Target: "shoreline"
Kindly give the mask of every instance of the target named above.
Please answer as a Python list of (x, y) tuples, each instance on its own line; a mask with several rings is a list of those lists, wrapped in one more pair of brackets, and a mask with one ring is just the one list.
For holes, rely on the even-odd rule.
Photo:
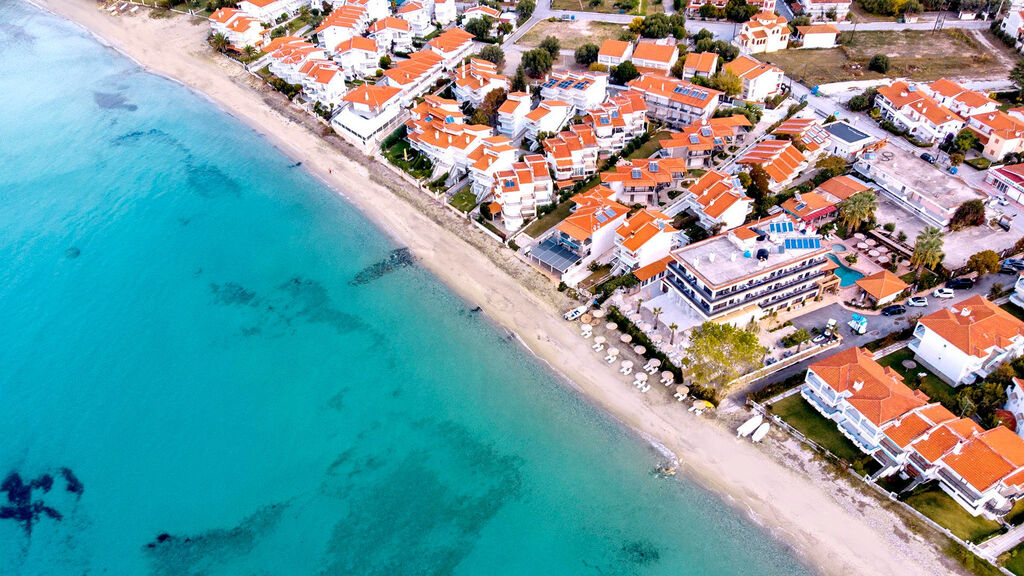
[(806, 565), (826, 574), (930, 574), (963, 572), (941, 552), (939, 543), (911, 532), (899, 516), (883, 507), (878, 499), (862, 494), (848, 479), (832, 480), (828, 471), (789, 439), (766, 443), (765, 449), (735, 439), (731, 429), (685, 412), (680, 404), (665, 401), (660, 395), (639, 395), (593, 354), (588, 345), (557, 313), (557, 303), (521, 282), (467, 240), (437, 222), (374, 175), (388, 170), (368, 158), (361, 163), (336, 151), (330, 143), (268, 105), (258, 91), (238, 81), (239, 70), (212, 53), (205, 44), (206, 24), (194, 25), (179, 15), (157, 21), (143, 11), (134, 16), (111, 16), (84, 0), (37, 0), (31, 4), (76, 23), (103, 44), (120, 52), (141, 68), (189, 88), (260, 135), (286, 156), (303, 163), (304, 168), (363, 214), (385, 234), (411, 250), (423, 266), (466, 301), (480, 306), (491, 322), (509, 331), (521, 344), (590, 403), (637, 434), (657, 450), (680, 458), (686, 477), (716, 493), (725, 502), (747, 512), (750, 519), (792, 548)]

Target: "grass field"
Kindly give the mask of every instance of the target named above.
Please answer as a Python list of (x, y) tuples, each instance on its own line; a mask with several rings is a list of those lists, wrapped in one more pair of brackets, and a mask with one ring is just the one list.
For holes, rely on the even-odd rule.
[(453, 195), (450, 201), (450, 204), (462, 212), (468, 212), (476, 206), (476, 197), (471, 190), (467, 188), (460, 191)]
[(1024, 544), (1020, 544), (1006, 553), (1003, 558), (1003, 566), (1011, 572), (1020, 576), (1024, 576)]
[(823, 416), (807, 403), (798, 393), (771, 405), (772, 412), (780, 417), (788, 424), (838, 457), (851, 462), (861, 458), (865, 455), (847, 438), (838, 431), (836, 424)]
[(905, 502), (964, 540), (977, 543), (983, 540), (1000, 529), (1000, 524), (981, 517), (973, 517), (961, 506), (934, 484), (922, 490), (917, 490), (906, 498)]
[[(944, 77), (983, 79), (1001, 79), (1005, 77), (1004, 63), (1009, 54), (1004, 46), (987, 31), (962, 31), (957, 28), (938, 31), (863, 31), (855, 33), (850, 43), (833, 49), (815, 50), (792, 49), (762, 55), (758, 58), (781, 67), (789, 77), (809, 85), (814, 85), (851, 80), (890, 77), (905, 77), (913, 80), (928, 81)], [(884, 54), (890, 58), (891, 68), (886, 75), (867, 70), (868, 63), (875, 54)], [(1004, 53), (995, 55), (993, 48)]]
[[(551, 10), (563, 10), (608, 13), (616, 14), (625, 13), (625, 11), (616, 6), (616, 0), (601, 0), (592, 5), (591, 0), (552, 0), (551, 5)], [(664, 12), (664, 4), (659, 0), (643, 0), (631, 13), (639, 15), (646, 15)]]
[(539, 218), (529, 225), (524, 231), (525, 234), (533, 238), (537, 238), (557, 224), (571, 213), (572, 202), (567, 200), (559, 203), (553, 211)]
[(649, 140), (628, 156), (628, 159), (646, 159), (661, 149), (660, 141), (658, 140), (668, 137), (670, 131), (664, 130), (652, 134)]
[(903, 376), (905, 383), (910, 384), (915, 381), (918, 373), (926, 374), (919, 388), (933, 400), (941, 403), (956, 414), (959, 410), (956, 401), (956, 390), (919, 364), (914, 369), (907, 369), (902, 364), (903, 360), (914, 360), (914, 352), (907, 347), (879, 359), (879, 364), (890, 367)]
[(550, 22), (545, 20), (538, 23), (519, 39), (516, 44), (531, 47), (538, 46), (545, 37), (554, 36), (559, 39), (561, 48), (574, 50), (587, 43), (592, 43), (599, 46), (607, 39), (618, 39), (625, 27), (618, 24), (603, 22), (578, 23)]

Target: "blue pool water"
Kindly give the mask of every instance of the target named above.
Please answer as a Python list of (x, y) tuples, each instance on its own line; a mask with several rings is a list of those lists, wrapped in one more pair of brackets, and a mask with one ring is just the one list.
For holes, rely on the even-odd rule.
[(837, 244), (833, 245), (832, 250), (837, 253), (841, 253), (847, 251), (847, 247), (845, 245), (841, 244)]
[(858, 280), (864, 277), (864, 274), (849, 267), (843, 263), (833, 254), (827, 254), (827, 257), (838, 265), (838, 267), (835, 271), (835, 273), (840, 279), (840, 286), (844, 287), (852, 285)]
[(0, 2), (0, 311), (0, 478), (0, 506), (18, 517), (0, 519), (0, 575), (107, 574), (111, 575), (516, 574), (757, 574), (764, 576), (809, 574), (783, 546), (713, 495), (681, 478), (662, 480), (650, 474), (661, 456), (569, 391), (509, 338), (415, 265), (357, 283), (356, 276), (397, 248), (358, 213), (238, 122), (172, 82), (147, 74), (71, 25), (19, 2)]

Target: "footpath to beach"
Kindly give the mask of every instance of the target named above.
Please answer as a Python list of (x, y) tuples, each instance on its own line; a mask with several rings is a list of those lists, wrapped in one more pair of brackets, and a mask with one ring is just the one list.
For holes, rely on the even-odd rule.
[(38, 5), (81, 25), (152, 72), (177, 80), (201, 93), (269, 139), (276, 146), (336, 190), (397, 241), (409, 247), (422, 264), (467, 301), (478, 306), (498, 324), (516, 333), (529, 349), (563, 375), (587, 398), (645, 437), (665, 446), (679, 457), (684, 473), (740, 508), (795, 549), (807, 564), (826, 574), (910, 575), (962, 574), (962, 569), (941, 551), (949, 542), (935, 533), (913, 531), (885, 501), (840, 477), (791, 438), (774, 438), (759, 447), (735, 438), (734, 426), (744, 415), (736, 405), (722, 404), (718, 423), (693, 415), (665, 395), (639, 393), (594, 354), (589, 345), (558, 313), (567, 303), (550, 282), (475, 229), (368, 158), (339, 143), (324, 138), (315, 121), (307, 121), (288, 108), (286, 101), (257, 83), (236, 64), (212, 52), (205, 43), (208, 25), (182, 16), (152, 20), (144, 10), (133, 16), (110, 16), (89, 0), (37, 0)]

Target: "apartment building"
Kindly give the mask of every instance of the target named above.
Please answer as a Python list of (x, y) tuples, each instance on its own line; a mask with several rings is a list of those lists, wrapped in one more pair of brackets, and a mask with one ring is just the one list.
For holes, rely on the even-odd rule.
[(474, 125), (466, 124), (458, 102), (432, 95), (427, 95), (422, 102), (411, 110), (411, 118), (406, 123), (408, 140), (412, 147), (428, 157), (436, 167), (456, 177), (469, 173), (470, 154), (482, 144), (484, 139), (494, 135), (491, 127), (484, 125)]
[(382, 138), (399, 124), (402, 108), (401, 89), (384, 85), (370, 85), (364, 84), (349, 91), (343, 98), (343, 106), (330, 123), (338, 134), (364, 152), (374, 147)]
[(526, 220), (536, 217), (538, 207), (549, 205), (553, 200), (553, 183), (548, 170), (547, 163), (542, 155), (525, 155), (521, 162), (514, 163), (510, 169), (496, 173), (493, 191), (495, 200), (501, 207), (501, 216), (504, 227), (509, 230), (515, 230), (521, 227)]
[(783, 91), (782, 83), (784, 75), (783, 71), (777, 67), (758, 61), (743, 54), (725, 65), (722, 69), (739, 77), (742, 81), (743, 88), (741, 98), (748, 101), (763, 102)]
[(700, 226), (709, 232), (720, 233), (733, 229), (743, 224), (753, 208), (753, 200), (747, 196), (743, 187), (736, 176), (712, 169), (707, 171), (684, 191), (675, 201), (674, 206), (681, 205), (684, 210), (696, 215)]
[(647, 107), (641, 95), (631, 90), (610, 98), (605, 102), (593, 109), (585, 115), (583, 122), (591, 127), (597, 140), (597, 144), (602, 151), (618, 152), (629, 142), (647, 132)]
[(498, 89), (509, 90), (509, 79), (498, 72), (496, 65), (488, 61), (472, 57), (470, 61), (455, 69), (452, 75), (454, 82), (453, 94), (456, 100), (463, 104), (468, 103), (475, 108), (479, 107), (488, 93)]
[(232, 46), (242, 51), (247, 46), (260, 47), (266, 39), (265, 28), (258, 19), (250, 16), (240, 10), (232, 8), (220, 8), (209, 17), (212, 33), (224, 35)]
[(471, 180), (471, 190), (479, 202), (492, 193), (496, 179), (496, 173), (511, 169), (518, 156), (519, 150), (512, 145), (512, 141), (500, 135), (482, 138), (481, 145), (468, 154), (469, 168), (469, 176)]
[(628, 218), (616, 231), (612, 273), (617, 274), (628, 273), (666, 258), (679, 242), (679, 231), (671, 226), (672, 219), (660, 211), (649, 209), (643, 209)]
[(722, 93), (712, 89), (698, 86), (689, 82), (656, 74), (644, 74), (628, 83), (630, 89), (641, 94), (646, 104), (648, 117), (657, 120), (677, 129), (711, 117), (718, 105)]
[(515, 141), (520, 140), (526, 132), (527, 124), (526, 116), (532, 109), (532, 96), (526, 92), (514, 92), (507, 95), (507, 100), (498, 108), (498, 133)]
[(560, 132), (543, 141), (543, 145), (547, 161), (553, 172), (556, 181), (561, 181), (577, 179), (589, 176), (596, 172), (598, 157), (600, 150), (596, 136), (591, 126), (580, 124), (570, 125), (570, 130)]
[(525, 139), (532, 145), (536, 145), (539, 140), (538, 136), (544, 134), (550, 134), (560, 131), (566, 124), (571, 116), (572, 106), (567, 102), (555, 100), (542, 100), (536, 108), (525, 115)]
[(334, 59), (344, 70), (348, 78), (353, 79), (363, 78), (374, 74), (379, 67), (380, 58), (384, 53), (374, 40), (359, 36), (353, 36), (334, 47)]
[(650, 159), (636, 159), (619, 164), (609, 171), (601, 174), (601, 182), (614, 192), (616, 200), (630, 205), (639, 203), (649, 206), (658, 206), (660, 201), (667, 201), (667, 192), (677, 188), (686, 175), (685, 163), (681, 159), (665, 158), (654, 158)]
[(879, 87), (875, 102), (881, 114), (882, 119), (891, 122), (911, 135), (918, 140), (931, 143), (939, 142), (949, 136), (953, 136), (964, 127), (964, 120), (954, 112), (914, 86), (902, 81), (895, 81), (891, 85)]
[(1001, 111), (995, 111), (976, 114), (967, 118), (967, 127), (978, 137), (982, 147), (982, 156), (992, 161), (1002, 160), (1007, 154), (1024, 152), (1024, 121), (1020, 118)]
[(852, 4), (851, 0), (799, 0), (799, 5), (804, 10), (802, 14), (810, 17), (813, 21), (828, 20), (833, 20), (837, 22), (845, 20)]
[(360, 36), (367, 30), (370, 20), (365, 7), (358, 5), (344, 5), (332, 10), (329, 14), (315, 30), (319, 43), (325, 50), (334, 51), (336, 46), (355, 36)]
[(977, 114), (994, 112), (998, 110), (999, 103), (982, 93), (967, 89), (953, 81), (943, 78), (928, 84), (922, 84), (918, 87), (940, 104), (947, 107), (954, 113), (964, 118)]
[(762, 140), (737, 160), (737, 164), (749, 167), (757, 165), (763, 168), (769, 176), (771, 190), (780, 190), (793, 181), (796, 177), (807, 164), (805, 156), (788, 140)]
[(408, 21), (403, 19), (389, 16), (373, 22), (367, 30), (367, 37), (375, 40), (380, 48), (385, 52), (408, 53), (412, 51), (413, 46), (411, 29)]
[(683, 69), (683, 79), (690, 79), (695, 76), (699, 76), (709, 78), (717, 72), (719, 55), (713, 52), (705, 52), (697, 53), (688, 53), (685, 59)]
[(541, 85), (541, 99), (546, 100), (553, 100), (566, 102), (573, 106), (573, 113), (581, 113), (597, 107), (606, 99), (608, 82), (608, 74), (600, 72), (590, 72), (576, 73), (564, 71), (550, 73)]
[(239, 2), (237, 7), (248, 15), (260, 21), (268, 24), (272, 24), (283, 14), (297, 14), (302, 7), (311, 5), (309, 0), (243, 0)]
[(400, 61), (383, 73), (382, 84), (398, 88), (402, 91), (402, 104), (408, 106), (418, 97), (428, 92), (443, 75), (443, 61), (440, 56), (429, 50), (421, 50), (411, 54), (408, 59)]
[(603, 42), (599, 50), (597, 63), (608, 67), (617, 66), (623, 62), (628, 60), (632, 57), (633, 51), (633, 44), (630, 42), (608, 39)]
[(677, 47), (673, 42), (668, 44), (654, 41), (640, 41), (635, 47), (631, 60), (638, 70), (642, 72), (651, 72), (667, 75), (678, 60), (679, 54)]
[(428, 42), (427, 47), (442, 58), (446, 70), (451, 70), (470, 54), (473, 47), (473, 35), (460, 28), (450, 28)]
[(744, 143), (746, 135), (753, 126), (744, 115), (733, 115), (733, 116), (705, 119), (684, 128), (678, 132), (672, 132), (667, 139), (660, 140), (661, 148), (660, 154), (664, 157), (684, 158), (688, 169), (704, 169), (713, 167), (714, 155)]
[(786, 136), (803, 146), (806, 156), (812, 156), (821, 151), (830, 143), (830, 135), (816, 118), (791, 118), (782, 122), (771, 134), (778, 136)]

